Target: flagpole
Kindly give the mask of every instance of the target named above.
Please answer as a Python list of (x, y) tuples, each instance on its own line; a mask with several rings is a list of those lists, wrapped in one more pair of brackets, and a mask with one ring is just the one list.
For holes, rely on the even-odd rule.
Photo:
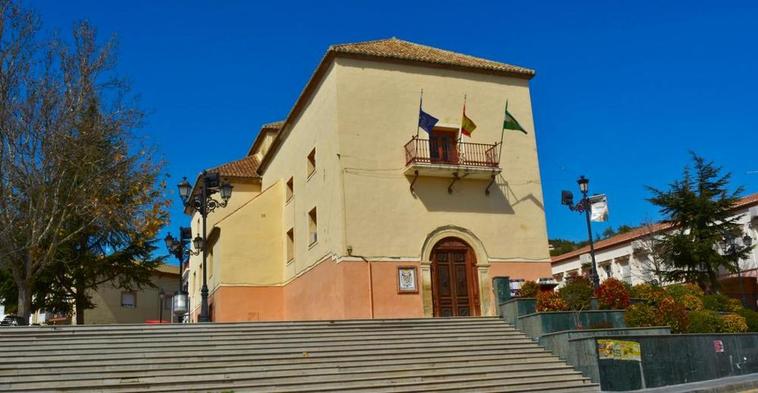
[(503, 127), (501, 131), (501, 137), (499, 150), (498, 157), (498, 162), (502, 161), (501, 160), (501, 157), (503, 144), (505, 128), (505, 121), (507, 120), (507, 116), (508, 100), (506, 100), (505, 112), (504, 113)]
[(463, 117), (464, 119), (465, 115), (465, 111), (467, 96), (467, 94), (464, 94), (464, 100), (463, 107), (461, 124), (459, 130), (458, 139), (458, 143), (460, 143), (462, 139)]
[(419, 112), (419, 119), (417, 119), (417, 123), (416, 138), (417, 140), (419, 136), (420, 122), (420, 117), (422, 109), (423, 91), (423, 89), (421, 89), (420, 93)]

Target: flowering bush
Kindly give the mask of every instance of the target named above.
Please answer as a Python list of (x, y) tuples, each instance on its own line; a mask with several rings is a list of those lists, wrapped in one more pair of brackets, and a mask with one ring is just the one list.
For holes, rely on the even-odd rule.
[(668, 295), (672, 297), (678, 302), (682, 302), (684, 297), (689, 296), (699, 298), (703, 297), (703, 290), (696, 284), (687, 283), (685, 284), (675, 284), (669, 285), (665, 287), (665, 291)]
[(571, 279), (567, 284), (558, 290), (558, 294), (570, 310), (582, 310), (589, 309), (593, 292), (593, 286), (589, 279), (582, 277), (577, 277)]
[(563, 311), (568, 310), (568, 307), (564, 300), (560, 297), (558, 293), (551, 291), (539, 291), (536, 296), (536, 308), (538, 312), (551, 311)]
[(668, 296), (661, 300), (658, 307), (658, 312), (663, 323), (663, 324), (671, 327), (672, 332), (677, 333), (687, 332), (689, 324), (688, 312), (684, 305), (678, 302), (671, 296)]
[(721, 317), (721, 332), (726, 333), (740, 333), (748, 331), (748, 326), (745, 318), (739, 315), (734, 313), (730, 313)]
[(704, 309), (703, 301), (699, 297), (689, 294), (685, 294), (687, 295), (683, 295), (679, 302), (689, 311), (700, 311)]
[(645, 283), (643, 284), (634, 285), (630, 294), (632, 298), (637, 298), (641, 299), (646, 303), (650, 305), (657, 305), (666, 295), (665, 290), (659, 286)]
[(660, 320), (658, 311), (653, 307), (647, 304), (642, 303), (631, 305), (627, 308), (624, 317), (626, 325), (630, 327), (642, 327), (659, 326), (662, 324)]
[(629, 305), (629, 295), (626, 286), (620, 281), (614, 278), (610, 278), (602, 282), (595, 292), (595, 295), (598, 299), (599, 304), (601, 309), (626, 309)]
[(534, 281), (525, 281), (522, 285), (518, 292), (518, 297), (525, 297), (530, 298), (535, 297), (539, 291), (539, 285)]
[(758, 332), (758, 312), (745, 308), (743, 308), (736, 312), (736, 313), (744, 318), (745, 318), (748, 329), (748, 331), (753, 332)]

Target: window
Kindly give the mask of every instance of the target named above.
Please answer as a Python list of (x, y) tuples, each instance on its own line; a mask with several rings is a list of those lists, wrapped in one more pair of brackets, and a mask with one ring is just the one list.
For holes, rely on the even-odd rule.
[(136, 308), (136, 293), (134, 292), (122, 292), (121, 295), (121, 307), (126, 308)]
[(286, 185), (287, 186), (286, 193), (286, 201), (288, 201), (293, 197), (294, 191), (294, 184), (293, 177), (290, 177), (287, 182)]
[(309, 177), (315, 172), (316, 166), (316, 150), (314, 147), (308, 155), (307, 160), (308, 161), (307, 166), (307, 176)]
[(317, 240), (317, 211), (315, 207), (308, 213), (309, 219), (309, 244), (314, 244)]
[(294, 258), (294, 230), (295, 229), (291, 228), (287, 231), (286, 236), (286, 260), (289, 264)]

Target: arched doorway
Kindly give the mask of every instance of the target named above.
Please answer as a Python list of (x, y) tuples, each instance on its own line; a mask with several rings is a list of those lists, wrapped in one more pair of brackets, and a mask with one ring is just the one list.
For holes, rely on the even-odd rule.
[(472, 249), (466, 242), (454, 237), (448, 237), (441, 240), (433, 247), (431, 255), (432, 296), (433, 304), (433, 316), (438, 317), (467, 316), (480, 316), (479, 289), (476, 266), (476, 258)]

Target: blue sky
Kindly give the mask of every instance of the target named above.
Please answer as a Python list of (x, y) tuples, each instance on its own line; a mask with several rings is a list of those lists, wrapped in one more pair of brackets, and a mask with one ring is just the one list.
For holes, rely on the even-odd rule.
[[(371, 2), (223, 1), (27, 1), (41, 14), (46, 30), (68, 32), (75, 20), (88, 19), (104, 36), (116, 33), (120, 42), (119, 73), (128, 77), (150, 115), (142, 133), (159, 149), (175, 184), (184, 175), (192, 176), (205, 167), (244, 156), (261, 123), (283, 119), (330, 44), (393, 37), (537, 69), (531, 88), (549, 236), (579, 240), (587, 238), (582, 218), (559, 205), (560, 189), (576, 190), (576, 178), (583, 174), (591, 178), (590, 191), (609, 195), (610, 223), (594, 225), (597, 233), (609, 225), (634, 224), (658, 218), (657, 210), (646, 201), (645, 185), (664, 187), (679, 176), (691, 150), (723, 166), (748, 193), (758, 192), (758, 49), (758, 2), (711, 2), (564, 1), (422, 2), (394, 1)], [(176, 198), (170, 230), (187, 223)]]

